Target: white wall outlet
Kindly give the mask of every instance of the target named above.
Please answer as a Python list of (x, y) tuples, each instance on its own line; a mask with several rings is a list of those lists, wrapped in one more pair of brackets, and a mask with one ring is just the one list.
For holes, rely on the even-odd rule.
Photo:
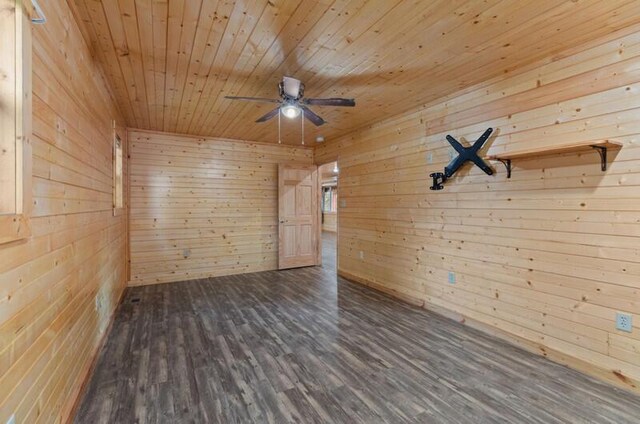
[(7, 421), (6, 424), (16, 424), (16, 420), (15, 415), (14, 413)]
[(453, 271), (449, 271), (448, 274), (448, 280), (449, 284), (455, 284), (456, 282), (456, 276), (454, 272)]
[(632, 317), (630, 314), (622, 313), (618, 312), (617, 314), (616, 312), (616, 329), (627, 332), (632, 332)]
[(359, 258), (360, 260), (364, 260), (364, 251), (359, 251)]
[(345, 208), (347, 205), (346, 199), (341, 199), (340, 198), (339, 203), (340, 208)]

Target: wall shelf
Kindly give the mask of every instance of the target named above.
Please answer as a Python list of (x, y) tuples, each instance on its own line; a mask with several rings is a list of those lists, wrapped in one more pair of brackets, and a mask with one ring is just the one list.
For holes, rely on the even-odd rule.
[(503, 153), (486, 156), (487, 160), (501, 161), (507, 170), (507, 178), (511, 178), (511, 162), (515, 159), (525, 159), (567, 153), (577, 153), (591, 150), (595, 150), (599, 153), (601, 160), (601, 167), (602, 171), (606, 171), (607, 163), (607, 150), (622, 147), (622, 143), (614, 140), (602, 140), (598, 141), (590, 141), (543, 147)]

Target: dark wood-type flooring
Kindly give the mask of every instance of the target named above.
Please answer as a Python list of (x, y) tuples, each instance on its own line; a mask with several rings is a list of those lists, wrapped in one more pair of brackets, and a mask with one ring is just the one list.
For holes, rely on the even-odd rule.
[(335, 274), (336, 270), (336, 266), (337, 260), (336, 256), (337, 242), (337, 234), (333, 232), (326, 232), (326, 231), (322, 233), (322, 248), (323, 252), (322, 259), (322, 265), (328, 272), (332, 272)]
[[(503, 423), (640, 423), (640, 398), (435, 314), (411, 306), (335, 276), (334, 261), (325, 259), (323, 267), (258, 273), (128, 289), (77, 414), (76, 423)], [(325, 235), (325, 248), (332, 246), (331, 235)]]

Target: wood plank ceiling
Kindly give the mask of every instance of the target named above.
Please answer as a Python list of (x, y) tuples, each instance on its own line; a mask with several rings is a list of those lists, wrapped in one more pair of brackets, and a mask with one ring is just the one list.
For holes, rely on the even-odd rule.
[[(277, 119), (261, 124), (253, 122), (274, 105), (238, 102), (223, 99), (225, 95), (276, 97), (277, 84), (284, 74), (298, 78), (305, 83), (307, 97), (356, 97), (357, 108), (313, 108), (329, 122), (318, 129), (305, 124), (305, 134), (308, 141), (321, 134), (327, 139), (402, 112), (531, 63), (610, 32), (640, 22), (640, 2), (633, 0), (444, 0), (422, 1), (390, 0), (262, 0), (258, 1), (202, 0), (73, 0), (97, 59), (102, 62), (128, 126), (144, 129), (260, 141), (277, 142)], [(300, 122), (283, 120), (283, 142), (300, 144)]]

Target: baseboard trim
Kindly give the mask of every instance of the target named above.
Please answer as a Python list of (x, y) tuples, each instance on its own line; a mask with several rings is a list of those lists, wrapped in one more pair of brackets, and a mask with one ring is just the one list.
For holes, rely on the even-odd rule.
[(630, 378), (617, 371), (605, 369), (561, 352), (497, 328), (472, 318), (467, 317), (463, 314), (444, 308), (387, 287), (383, 285), (339, 269), (337, 275), (352, 282), (360, 284), (410, 304), (430, 311), (449, 319), (454, 320), (482, 332), (499, 338), (525, 350), (576, 370), (587, 375), (633, 393), (640, 394), (640, 382)]
[(68, 424), (72, 424), (74, 418), (78, 411), (80, 403), (83, 398), (91, 377), (96, 367), (99, 355), (103, 348), (108, 336), (111, 332), (115, 320), (115, 316), (119, 306), (123, 303), (127, 287), (128, 286), (123, 286), (123, 287), (118, 300), (109, 319), (109, 323), (101, 338), (97, 348), (92, 354), (92, 358), (81, 373), (82, 377), (82, 383), (74, 396), (70, 396), (74, 399), (67, 414), (63, 421)]

